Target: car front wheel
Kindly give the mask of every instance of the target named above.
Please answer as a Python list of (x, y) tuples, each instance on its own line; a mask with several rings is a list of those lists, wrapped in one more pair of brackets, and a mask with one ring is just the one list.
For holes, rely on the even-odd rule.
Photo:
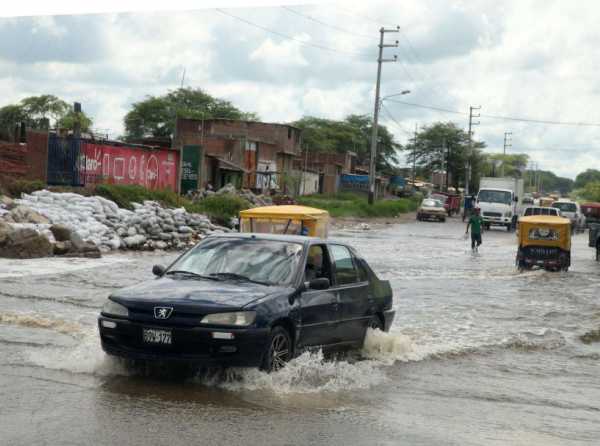
[(265, 352), (263, 358), (261, 369), (269, 373), (275, 371), (277, 371), (284, 367), (286, 362), (288, 362), (292, 357), (292, 345), (291, 338), (287, 330), (281, 326), (275, 326), (271, 331)]

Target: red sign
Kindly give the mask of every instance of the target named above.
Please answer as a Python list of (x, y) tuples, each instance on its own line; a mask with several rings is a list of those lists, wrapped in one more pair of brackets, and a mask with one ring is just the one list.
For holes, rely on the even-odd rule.
[(88, 142), (81, 142), (81, 149), (80, 172), (84, 172), (85, 184), (108, 182), (114, 184), (137, 184), (152, 189), (166, 189), (177, 190), (177, 183), (179, 156), (178, 152), (166, 149), (149, 149), (131, 146), (117, 146)]

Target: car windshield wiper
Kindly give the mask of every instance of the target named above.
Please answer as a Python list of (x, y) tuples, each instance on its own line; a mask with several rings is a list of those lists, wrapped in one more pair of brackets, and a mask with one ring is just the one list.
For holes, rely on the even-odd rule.
[(259, 284), (269, 286), (273, 284), (270, 282), (255, 280), (250, 278), (246, 276), (235, 273), (227, 272), (221, 272), (217, 273), (211, 273), (210, 276), (213, 277), (220, 277), (246, 281)]
[(170, 270), (165, 273), (165, 275), (178, 274), (186, 275), (203, 279), (217, 281), (220, 280), (216, 277), (203, 275), (190, 271), (182, 270)]

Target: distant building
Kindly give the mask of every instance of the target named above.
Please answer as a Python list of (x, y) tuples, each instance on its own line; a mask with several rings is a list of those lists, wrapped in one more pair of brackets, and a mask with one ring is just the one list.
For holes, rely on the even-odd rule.
[(178, 118), (173, 144), (173, 148), (179, 149), (187, 145), (195, 145), (200, 146), (199, 188), (210, 184), (216, 189), (232, 182), (236, 187), (244, 187), (252, 189), (283, 189), (285, 176), (292, 173), (293, 161), (301, 152), (301, 129), (285, 124), (267, 123), (250, 121), (223, 119), (212, 119), (202, 120), (198, 119)]

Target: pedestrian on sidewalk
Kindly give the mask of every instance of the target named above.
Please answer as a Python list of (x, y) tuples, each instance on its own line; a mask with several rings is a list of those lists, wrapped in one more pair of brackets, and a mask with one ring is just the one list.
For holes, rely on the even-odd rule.
[(482, 237), (481, 235), (483, 227), (483, 219), (480, 215), (480, 208), (474, 208), (472, 217), (470, 217), (466, 228), (465, 235), (469, 233), (469, 227), (471, 231), (471, 247), (473, 251), (477, 251), (479, 246), (482, 244)]

